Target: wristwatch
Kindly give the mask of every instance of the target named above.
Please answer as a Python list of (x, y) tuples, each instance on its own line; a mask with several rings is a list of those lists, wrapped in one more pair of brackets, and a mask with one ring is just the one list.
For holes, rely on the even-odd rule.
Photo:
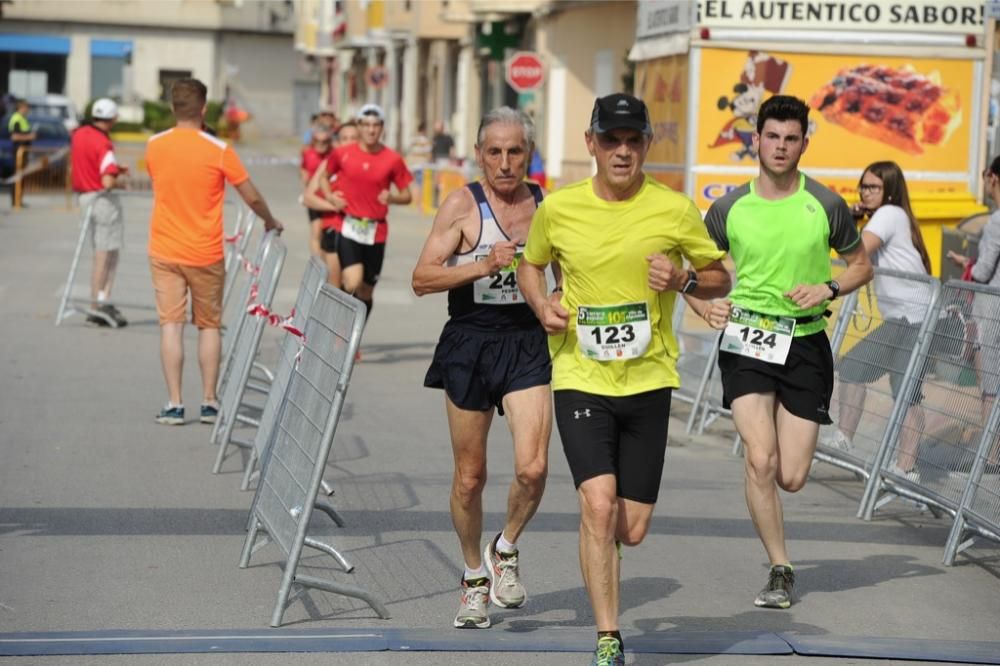
[(683, 294), (691, 294), (698, 286), (698, 282), (697, 273), (693, 270), (688, 270), (688, 279), (680, 291)]
[(830, 300), (834, 300), (839, 296), (840, 290), (840, 286), (838, 282), (834, 280), (830, 280), (825, 283), (827, 287), (831, 290), (832, 296)]

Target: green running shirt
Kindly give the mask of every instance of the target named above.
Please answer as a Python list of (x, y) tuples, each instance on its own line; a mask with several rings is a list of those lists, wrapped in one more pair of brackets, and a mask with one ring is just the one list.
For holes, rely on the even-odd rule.
[[(796, 286), (821, 284), (831, 280), (830, 250), (834, 248), (840, 255), (853, 250), (861, 239), (844, 198), (802, 173), (798, 192), (779, 200), (764, 199), (756, 193), (752, 181), (728, 193), (711, 205), (705, 220), (710, 234), (720, 249), (728, 251), (736, 267), (736, 283), (729, 297), (734, 304), (765, 314), (799, 318), (824, 313), (825, 304), (804, 310), (784, 295)], [(825, 329), (826, 321), (822, 319), (795, 327), (795, 337), (813, 334)]]

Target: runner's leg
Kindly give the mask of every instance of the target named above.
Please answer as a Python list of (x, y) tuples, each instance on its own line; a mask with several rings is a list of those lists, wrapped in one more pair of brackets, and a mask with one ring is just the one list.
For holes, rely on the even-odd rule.
[(819, 424), (792, 414), (780, 403), (775, 406), (775, 427), (777, 434), (777, 473), (775, 479), (779, 487), (787, 492), (797, 492), (805, 485), (816, 447)]
[(310, 238), (309, 242), (310, 254), (312, 256), (321, 256), (322, 254), (321, 246), (322, 226), (322, 220), (318, 218), (314, 220), (310, 220)]
[(774, 420), (776, 397), (774, 393), (749, 393), (732, 400), (732, 410), (734, 422), (744, 444), (745, 472), (745, 493), (748, 508), (756, 530), (772, 565), (788, 563), (785, 545), (782, 508), (776, 482), (778, 471), (778, 443)]
[(580, 537), (580, 560), (582, 574), (594, 614), (598, 632), (617, 631), (619, 610), (619, 560), (614, 542), (619, 519), (619, 501), (616, 495), (616, 477), (611, 474), (603, 474), (584, 481), (578, 489), (581, 512)]
[(478, 569), (482, 564), (481, 538), (483, 517), (482, 504), (482, 492), (487, 479), (486, 460), (487, 436), (493, 414), (492, 410), (486, 411), (465, 410), (458, 407), (445, 395), (446, 407), (454, 459), (454, 471), (450, 502), (452, 521), (459, 539), (465, 566), (473, 570)]
[(92, 307), (96, 309), (101, 304), (98, 300), (98, 295), (104, 288), (108, 281), (110, 261), (109, 260), (110, 251), (96, 250), (94, 252), (93, 266), (91, 278), (91, 287)]
[(525, 527), (537, 510), (544, 491), (547, 475), (548, 448), (552, 424), (552, 414), (550, 390), (548, 384), (508, 393), (503, 399), (504, 410), (514, 443), (515, 473), (508, 496), (507, 515), (503, 535), (511, 543), (515, 543)]
[(119, 264), (120, 250), (112, 250), (107, 252), (107, 262), (106, 275), (102, 289), (109, 300), (110, 300), (112, 288), (117, 268)]

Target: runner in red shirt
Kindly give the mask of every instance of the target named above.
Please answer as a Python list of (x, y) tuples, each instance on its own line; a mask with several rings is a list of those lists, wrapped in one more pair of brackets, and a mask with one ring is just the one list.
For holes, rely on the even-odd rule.
[[(312, 131), (311, 143), (302, 150), (300, 165), (300, 176), (303, 188), (307, 189), (313, 175), (319, 167), (327, 158), (332, 148), (333, 138), (331, 129), (324, 126), (320, 126)], [(319, 210), (313, 207), (303, 193), (303, 202), (306, 207), (310, 226), (310, 254), (318, 256), (323, 253), (321, 245), (323, 210)], [(339, 262), (337, 268), (339, 274)]]
[[(343, 213), (327, 200), (318, 181), (318, 164), (303, 193), (303, 200), (306, 206), (320, 214), (320, 231), (319, 244), (328, 268), (328, 284), (341, 288), (341, 267), (338, 252), (340, 234), (343, 222)], [(357, 142), (359, 136), (357, 124), (353, 119), (342, 124), (337, 131), (335, 144), (338, 147)], [(332, 188), (337, 178), (336, 174), (328, 178), (328, 182)]]
[[(358, 114), (360, 142), (337, 147), (317, 172), (317, 183), (323, 188), (325, 196), (335, 209), (343, 212), (344, 218), (338, 244), (338, 252), (342, 269), (343, 289), (365, 303), (370, 316), (373, 305), (373, 292), (382, 267), (388, 231), (386, 218), (390, 204), (409, 204), (413, 198), (410, 186), (413, 178), (400, 155), (381, 143), (385, 116), (381, 108), (373, 104), (365, 104)], [(335, 175), (337, 192), (330, 191), (328, 178)]]
[(91, 109), (92, 122), (82, 126), (73, 133), (71, 140), (71, 164), (73, 190), (78, 193), (80, 206), (84, 215), (90, 214), (89, 234), (95, 251), (91, 280), (92, 307), (85, 322), (91, 326), (119, 328), (128, 322), (109, 300), (123, 241), (123, 217), (121, 201), (113, 189), (122, 186), (117, 179), (126, 171), (116, 161), (109, 133), (118, 118), (117, 105), (112, 99), (102, 98), (95, 101)]

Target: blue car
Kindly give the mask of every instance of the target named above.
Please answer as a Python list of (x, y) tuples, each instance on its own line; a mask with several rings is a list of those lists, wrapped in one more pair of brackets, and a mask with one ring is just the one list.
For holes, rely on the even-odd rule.
[[(68, 148), (70, 144), (70, 135), (60, 119), (30, 114), (26, 117), (37, 137), (31, 144), (31, 148), (40, 148), (50, 150), (54, 152), (61, 148)], [(7, 178), (14, 173), (14, 147), (10, 137), (8, 126), (10, 116), (6, 115), (0, 122), (0, 168), (0, 177)], [(50, 162), (50, 168), (65, 169), (68, 162), (68, 153), (61, 158)]]

